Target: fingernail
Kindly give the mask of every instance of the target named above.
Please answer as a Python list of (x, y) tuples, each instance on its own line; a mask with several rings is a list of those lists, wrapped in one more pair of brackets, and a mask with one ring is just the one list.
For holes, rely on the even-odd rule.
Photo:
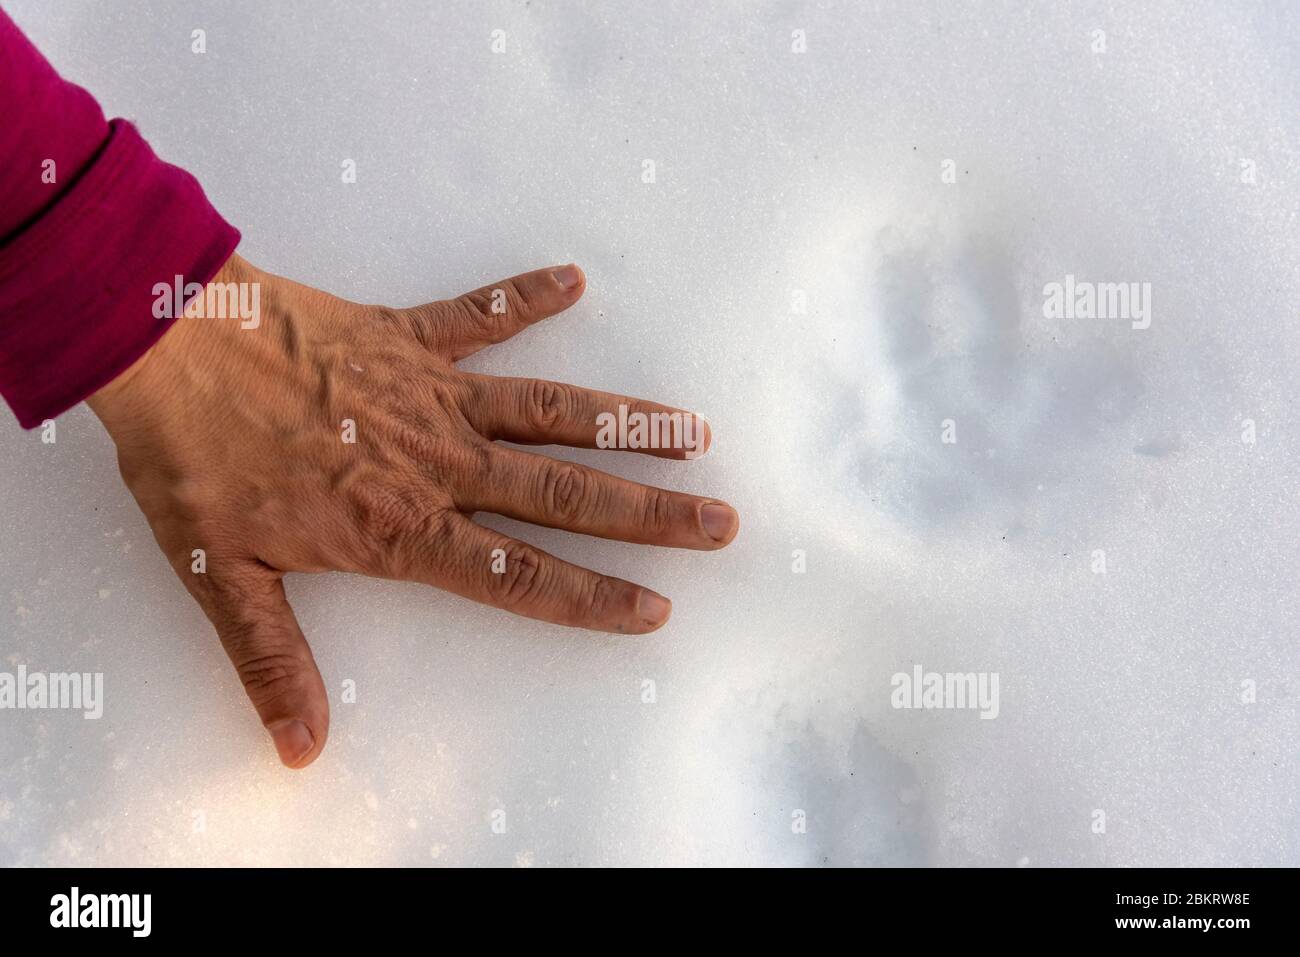
[(710, 503), (702, 506), (700, 513), (701, 522), (707, 534), (715, 541), (726, 541), (733, 535), (738, 522), (737, 513), (729, 506), (718, 503)]
[(288, 719), (266, 727), (275, 745), (281, 761), (288, 767), (294, 767), (314, 746), (314, 738), (304, 722), (294, 719)]
[(661, 624), (668, 618), (671, 611), (671, 602), (664, 597), (648, 589), (643, 588), (638, 603), (638, 612), (645, 622), (653, 626), (657, 626)]
[(581, 280), (581, 272), (575, 264), (570, 264), (553, 270), (553, 276), (566, 291), (571, 290), (578, 286)]

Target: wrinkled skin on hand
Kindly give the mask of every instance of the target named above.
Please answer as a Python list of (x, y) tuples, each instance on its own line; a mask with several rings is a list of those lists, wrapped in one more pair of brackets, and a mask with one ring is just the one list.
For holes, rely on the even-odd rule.
[[(646, 588), (573, 565), (471, 521), (477, 511), (629, 542), (708, 550), (725, 547), (738, 531), (737, 513), (719, 501), (644, 486), (596, 470), (496, 443), (596, 446), (597, 416), (626, 404), (632, 412), (675, 412), (666, 406), (534, 379), (492, 377), (460, 371), (454, 363), (574, 304), (586, 282), (576, 265), (531, 272), (460, 297), (407, 309), (361, 305), (264, 273), (235, 255), (212, 282), (259, 283), (260, 322), (244, 329), (237, 319), (182, 317), (133, 367), (89, 400), (117, 445), (120, 470), (172, 566), (212, 622), (285, 765), (302, 768), (319, 756), (329, 731), (328, 699), (313, 656), (287, 601), (281, 579), (286, 572), (337, 570), (421, 582), (533, 618), (608, 632), (643, 635), (665, 623), (671, 603)], [(688, 458), (681, 448), (645, 451), (670, 458)], [(196, 573), (195, 549), (202, 549), (205, 569)]]

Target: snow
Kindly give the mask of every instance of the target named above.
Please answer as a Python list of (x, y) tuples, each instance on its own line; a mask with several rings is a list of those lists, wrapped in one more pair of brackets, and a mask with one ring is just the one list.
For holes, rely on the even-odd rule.
[[(53, 446), (4, 417), (0, 471), (0, 670), (104, 672), (104, 717), (65, 711), (0, 711), (0, 864), (623, 864), (1300, 865), (1297, 598), (1296, 303), (1300, 301), (1300, 17), (1291, 3), (416, 3), (7, 2), (6, 8), (62, 71), (139, 125), (161, 155), (194, 171), (256, 265), (360, 301), (410, 305), (549, 263), (580, 262), (589, 288), (578, 307), (469, 362), (478, 371), (549, 377), (695, 409), (710, 419), (714, 450), (689, 464), (608, 452), (557, 452), (639, 480), (722, 497), (741, 511), (741, 536), (719, 554), (655, 550), (486, 519), (568, 559), (643, 583), (674, 599), (672, 622), (647, 639), (597, 635), (526, 621), (427, 588), (334, 575), (290, 577), (288, 590), (333, 697), (330, 746), (308, 771), (284, 771), (207, 623), (171, 573), (117, 474), (111, 442), (84, 406), (61, 418)], [(892, 707), (891, 677), (914, 670), (998, 674), (999, 712)], [(1090, 283), (1150, 283), (1152, 321), (1044, 317), (1044, 287), (1070, 277)]]

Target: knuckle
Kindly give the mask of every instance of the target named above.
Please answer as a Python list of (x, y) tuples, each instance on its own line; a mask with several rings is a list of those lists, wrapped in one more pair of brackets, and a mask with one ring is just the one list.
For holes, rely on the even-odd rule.
[[(435, 468), (443, 463), (447, 452), (446, 443), (430, 427), (430, 417), (423, 414), (398, 411), (391, 414), (391, 420), (384, 424), (382, 438), (389, 443), (407, 459), (406, 465), (417, 472), (427, 468)], [(409, 482), (411, 477), (407, 474), (403, 477)]]
[(379, 326), (413, 338), (425, 349), (433, 350), (436, 345), (435, 329), (437, 318), (436, 303), (400, 309), (379, 305), (369, 307), (369, 314)]
[(239, 676), (249, 698), (258, 706), (263, 706), (280, 698), (297, 692), (301, 689), (304, 664), (301, 658), (296, 655), (280, 652), (258, 654), (243, 660), (238, 667)]
[(490, 410), (497, 414), (506, 403), (507, 398), (503, 390), (499, 389), (495, 379), (457, 371), (453, 391), (457, 401), (457, 410), (463, 415), (465, 410)]
[(642, 494), (639, 506), (639, 524), (643, 530), (652, 533), (663, 533), (669, 530), (673, 519), (673, 497), (671, 493), (660, 489), (649, 488)]
[(600, 574), (583, 595), (580, 611), (586, 619), (596, 621), (608, 618), (621, 592), (621, 586), (614, 580)]
[(514, 300), (518, 302), (525, 316), (532, 311), (534, 306), (534, 299), (528, 283), (522, 283), (515, 280), (510, 280), (503, 284)]
[(536, 598), (541, 592), (543, 585), (543, 565), (540, 553), (529, 546), (519, 543), (511, 543), (505, 547), (505, 568), (501, 573), (492, 575), (491, 589), (495, 598), (504, 605), (518, 605)]
[(466, 475), (478, 488), (491, 488), (500, 469), (499, 464), (500, 449), (490, 441), (475, 439), (468, 444), (464, 466)]
[(471, 331), (481, 336), (488, 336), (499, 327), (502, 315), (494, 310), (494, 296), (492, 290), (482, 289), (462, 295), (455, 301), (458, 305), (461, 319)]
[(580, 467), (565, 463), (546, 468), (543, 475), (542, 502), (549, 515), (563, 521), (572, 521), (578, 519), (590, 505), (588, 493), (590, 485), (587, 475)]
[(355, 555), (340, 556), (339, 565), (346, 570), (379, 573), (387, 577), (400, 570), (394, 565), (400, 550), (395, 546), (407, 533), (409, 509), (402, 496), (390, 489), (366, 484), (359, 484), (349, 492), (355, 536)]
[(409, 332), (416, 323), (417, 313), (414, 309), (402, 310), (382, 305), (375, 305), (368, 308), (369, 316), (381, 325)]
[(439, 423), (461, 416), (459, 411), (469, 392), (465, 385), (454, 377), (441, 374), (426, 376), (421, 382), (418, 394), (418, 400), (421, 411), (427, 420)]
[(419, 569), (427, 567), (449, 551), (454, 532), (451, 514), (444, 507), (423, 513), (417, 518), (407, 519), (401, 533), (379, 560), (387, 563), (385, 577), (394, 578), (416, 577)]
[(570, 405), (568, 393), (560, 384), (544, 380), (532, 380), (526, 389), (524, 414), (527, 422), (534, 430), (544, 431), (553, 428), (566, 414)]
[(423, 515), (415, 524), (415, 533), (424, 548), (436, 554), (447, 551), (455, 535), (452, 513), (448, 509), (439, 508)]

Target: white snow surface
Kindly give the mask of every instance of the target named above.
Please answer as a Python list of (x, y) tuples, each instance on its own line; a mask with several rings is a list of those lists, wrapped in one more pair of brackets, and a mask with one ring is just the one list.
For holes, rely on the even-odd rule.
[[(719, 554), (651, 549), (485, 519), (568, 559), (650, 586), (675, 600), (672, 622), (648, 638), (605, 636), (531, 622), (423, 587), (340, 575), (289, 576), (288, 590), (332, 695), (328, 749), (307, 771), (283, 770), (208, 623), (170, 571), (117, 472), (113, 444), (84, 405), (60, 418), (57, 444), (0, 422), (0, 670), (104, 672), (106, 711), (98, 722), (71, 711), (0, 711), (0, 865), (257, 864), (1300, 865), (1296, 568), (1300, 463), (1295, 433), (1300, 272), (1300, 8), (1290, 2), (933, 3), (188, 2), (7, 0), (5, 7), (63, 73), (136, 122), (160, 155), (191, 170), (244, 237), (239, 252), (261, 267), (360, 301), (413, 305), (550, 263), (580, 262), (589, 288), (578, 307), (469, 362), (478, 371), (546, 377), (677, 404), (708, 416), (716, 445), (695, 463), (557, 450), (623, 476), (729, 500), (743, 518), (739, 539)], [(890, 677), (914, 669), (999, 675), (1000, 712), (894, 709)], [(1065, 280), (1151, 283), (1152, 322), (1044, 317), (1044, 286)]]

